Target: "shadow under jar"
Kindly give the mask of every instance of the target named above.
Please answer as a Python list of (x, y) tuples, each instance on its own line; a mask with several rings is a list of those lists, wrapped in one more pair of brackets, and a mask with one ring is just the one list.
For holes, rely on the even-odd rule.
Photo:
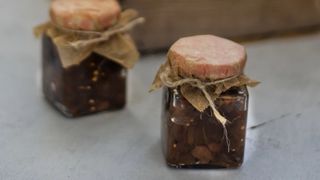
[(43, 91), (45, 96), (50, 103), (67, 117), (76, 117), (101, 111), (108, 110), (115, 110), (123, 108), (126, 102), (126, 88), (127, 70), (120, 65), (108, 59), (97, 54), (93, 53), (79, 64), (64, 68), (61, 63), (57, 49), (51, 38), (46, 35), (43, 35), (42, 42), (42, 47)]
[(229, 122), (226, 127), (228, 132), (228, 137), (230, 141), (230, 148), (229, 152), (225, 137), (224, 136), (223, 127), (212, 114), (212, 110), (208, 108), (203, 112), (198, 112), (182, 95), (179, 88), (165, 88), (163, 98), (162, 129), (162, 141), (167, 164), (170, 166), (178, 168), (235, 168), (241, 166), (244, 157), (245, 139), (247, 115), (248, 93), (247, 88), (244, 86), (232, 88), (222, 94), (215, 101), (216, 108)]

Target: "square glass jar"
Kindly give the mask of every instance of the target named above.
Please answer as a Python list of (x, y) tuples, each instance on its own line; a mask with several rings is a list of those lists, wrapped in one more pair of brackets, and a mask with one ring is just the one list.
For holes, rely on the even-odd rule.
[(241, 87), (233, 88), (224, 93), (218, 98), (214, 102), (218, 111), (229, 121), (226, 126), (230, 143), (229, 150), (222, 126), (213, 115), (211, 109), (207, 108), (204, 112), (200, 112), (193, 107), (182, 95), (179, 88), (165, 88), (163, 98), (162, 127), (162, 144), (167, 164), (172, 167), (181, 168), (236, 168), (242, 165), (244, 155), (248, 100), (248, 92), (246, 87)]
[(108, 59), (97, 54), (93, 53), (79, 64), (64, 68), (61, 63), (57, 49), (51, 38), (46, 35), (43, 35), (42, 42), (42, 79), (43, 91), (46, 98), (50, 103), (64, 115), (68, 117), (76, 117), (89, 114), (107, 110), (116, 110), (121, 109), (125, 106), (126, 100), (126, 90), (127, 70), (120, 65)]

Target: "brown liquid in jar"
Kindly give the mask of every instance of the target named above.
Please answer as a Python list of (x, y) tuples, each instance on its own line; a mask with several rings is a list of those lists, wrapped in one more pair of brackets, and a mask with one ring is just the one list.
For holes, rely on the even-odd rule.
[(67, 117), (75, 117), (107, 110), (115, 110), (123, 108), (125, 106), (126, 98), (126, 86), (127, 70), (120, 65), (97, 54), (93, 53), (78, 65), (74, 65), (63, 69), (56, 47), (48, 36), (44, 35), (42, 41), (43, 49), (42, 47), (43, 91), (45, 96), (50, 103)]
[(247, 114), (248, 92), (245, 86), (240, 88), (233, 88), (222, 94), (219, 98), (214, 101), (217, 109), (229, 122), (227, 125), (228, 137), (230, 141), (230, 152), (228, 148), (224, 135), (222, 126), (211, 113), (211, 109), (209, 107), (202, 113), (196, 110), (181, 94), (179, 88), (173, 89), (169, 88), (165, 88), (164, 93), (162, 120), (162, 141), (167, 164), (170, 166), (178, 168), (235, 168), (241, 166), (244, 156), (246, 126)]

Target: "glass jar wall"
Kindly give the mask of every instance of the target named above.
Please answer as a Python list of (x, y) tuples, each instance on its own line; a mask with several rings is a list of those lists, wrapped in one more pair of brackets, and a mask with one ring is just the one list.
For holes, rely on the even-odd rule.
[(222, 126), (213, 115), (211, 109), (207, 108), (204, 112), (200, 112), (193, 107), (181, 94), (179, 88), (165, 88), (163, 98), (162, 129), (162, 142), (165, 156), (168, 165), (173, 167), (182, 168), (235, 168), (241, 166), (244, 155), (245, 139), (247, 115), (248, 93), (246, 87), (240, 87), (231, 89), (221, 95), (215, 102), (217, 110), (228, 120), (227, 129), (230, 144), (229, 151), (227, 145)]
[(75, 117), (107, 110), (116, 110), (124, 107), (126, 100), (126, 88), (127, 70), (120, 65), (97, 54), (93, 53), (79, 64), (71, 66), (66, 68), (62, 67), (61, 61), (56, 47), (49, 36), (44, 35), (43, 38), (42, 58), (43, 82), (43, 91), (45, 96), (50, 103), (67, 117)]

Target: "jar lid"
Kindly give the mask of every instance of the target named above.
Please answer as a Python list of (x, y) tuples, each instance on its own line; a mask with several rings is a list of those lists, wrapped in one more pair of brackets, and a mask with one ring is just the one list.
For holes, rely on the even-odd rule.
[(177, 71), (180, 75), (190, 77), (195, 77), (204, 80), (208, 79), (213, 80), (222, 79), (242, 74), (246, 61), (246, 52), (245, 48), (241, 45), (229, 40), (215, 36), (211, 35), (198, 35), (194, 36), (182, 38), (173, 44), (169, 51), (168, 56), (171, 65), (173, 69)]
[(51, 21), (57, 25), (64, 28), (76, 30), (99, 31), (103, 30), (109, 27), (115, 23), (121, 12), (121, 8), (117, 0), (53, 0), (50, 7), (50, 11)]

